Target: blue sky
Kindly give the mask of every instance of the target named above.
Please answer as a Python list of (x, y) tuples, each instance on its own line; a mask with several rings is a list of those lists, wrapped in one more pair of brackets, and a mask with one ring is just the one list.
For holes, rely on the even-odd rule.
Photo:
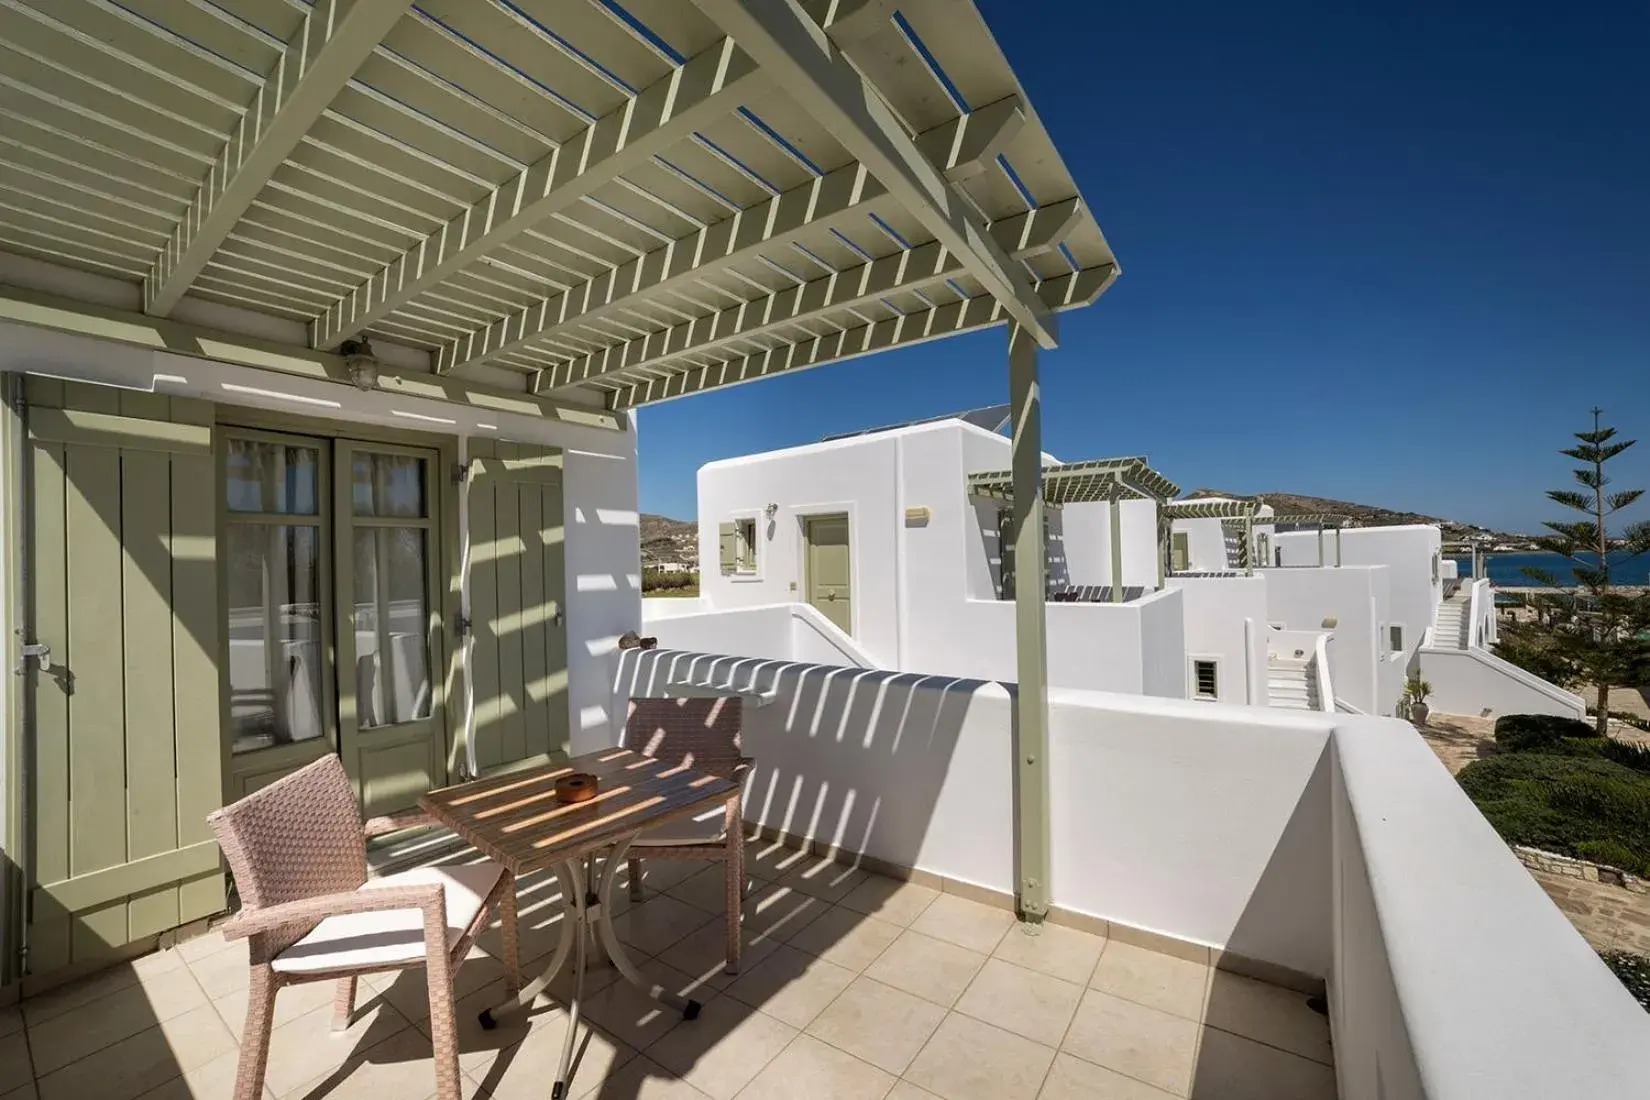
[[(1498, 3), (1058, 3), (1048, 0), (978, 1), (1123, 265), (1124, 275), (1093, 308), (1061, 316), (1062, 348), (1043, 357), (1045, 448), (1066, 460), (1141, 453), (1179, 483), (1241, 492), (1292, 491), (1428, 512), (1502, 528), (1531, 529), (1553, 514), (1541, 491), (1569, 483), (1568, 461), (1556, 453), (1597, 402), (1624, 433), (1645, 441), (1615, 464), (1618, 486), (1650, 486), (1650, 4), (1621, 0), (1555, 6), (1520, 0)], [(641, 508), (685, 519), (695, 515), (695, 471), (705, 461), (813, 441), (821, 435), (1007, 401), (1006, 330), (996, 329), (641, 410)]]

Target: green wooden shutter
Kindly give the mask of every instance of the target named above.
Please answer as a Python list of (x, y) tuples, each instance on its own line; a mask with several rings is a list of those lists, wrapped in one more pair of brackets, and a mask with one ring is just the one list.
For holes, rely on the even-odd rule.
[[(474, 733), (477, 762), (483, 773), (545, 760), (567, 750), (570, 724), (564, 616), (565, 570), (562, 480), (563, 458), (559, 449), (489, 440), (472, 440), (469, 503), (471, 621), (475, 636), (470, 663), (475, 703)], [(455, 766), (463, 751), (460, 728), (454, 738)], [(463, 707), (454, 705), (455, 723), (463, 723)]]
[(29, 969), (34, 976), (108, 956), (128, 944), (223, 910), (224, 890), (219, 854), (204, 817), (223, 801), (213, 406), (206, 402), (31, 377), (27, 386), (30, 469), (25, 487), (32, 525), (30, 576), (33, 639), (51, 647), (51, 669), (29, 671), (24, 689), (32, 694), (34, 768), (30, 774), (34, 827), (30, 864)]
[(732, 523), (721, 523), (719, 527), (720, 569), (721, 574), (732, 574), (736, 569), (738, 557), (738, 535), (737, 526)]

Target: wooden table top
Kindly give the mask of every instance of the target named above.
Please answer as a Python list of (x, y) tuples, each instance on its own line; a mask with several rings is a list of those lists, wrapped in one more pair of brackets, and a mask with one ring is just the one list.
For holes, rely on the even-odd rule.
[[(568, 762), (478, 780), (430, 791), (420, 798), (420, 806), (482, 852), (519, 876), (578, 857), (646, 829), (722, 804), (739, 793), (739, 784), (616, 747), (572, 758)], [(555, 781), (576, 772), (590, 773), (598, 778), (598, 794), (587, 802), (563, 805), (555, 796)]]

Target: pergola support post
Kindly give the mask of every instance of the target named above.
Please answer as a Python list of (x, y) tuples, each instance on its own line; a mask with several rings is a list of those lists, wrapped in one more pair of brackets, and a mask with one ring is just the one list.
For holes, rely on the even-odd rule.
[(1343, 565), (1342, 556), (1342, 530), (1338, 525), (1335, 529), (1335, 546), (1336, 566), (1339, 567)]
[(1162, 590), (1166, 583), (1166, 566), (1168, 551), (1170, 524), (1164, 515), (1162, 505), (1157, 507), (1156, 528), (1157, 589)]
[(1317, 539), (1317, 566), (1321, 568), (1325, 565), (1326, 561), (1325, 556), (1324, 529), (1321, 523), (1317, 527), (1316, 531)]
[(1254, 556), (1255, 558), (1253, 519), (1252, 514), (1245, 516), (1243, 532), (1245, 576), (1253, 576), (1254, 570)]
[(1039, 925), (1046, 916), (1050, 901), (1051, 848), (1047, 749), (1049, 713), (1047, 676), (1045, 518), (1043, 490), (1038, 342), (1032, 332), (1014, 323), (1009, 337), (1009, 374), (1013, 431), (1012, 440), (1013, 504), (1016, 572), (1015, 605), (1017, 672), (1015, 762), (1015, 804), (1017, 816), (1017, 908), (1022, 921)]
[(1111, 603), (1123, 603), (1123, 544), (1121, 526), (1121, 506), (1119, 498), (1114, 493), (1109, 502), (1111, 578)]

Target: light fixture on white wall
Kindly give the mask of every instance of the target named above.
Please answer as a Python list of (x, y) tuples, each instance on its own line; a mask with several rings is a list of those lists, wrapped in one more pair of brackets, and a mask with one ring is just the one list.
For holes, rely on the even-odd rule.
[(775, 516), (779, 506), (774, 502), (770, 502), (764, 506), (764, 513), (767, 519), (772, 520)]

